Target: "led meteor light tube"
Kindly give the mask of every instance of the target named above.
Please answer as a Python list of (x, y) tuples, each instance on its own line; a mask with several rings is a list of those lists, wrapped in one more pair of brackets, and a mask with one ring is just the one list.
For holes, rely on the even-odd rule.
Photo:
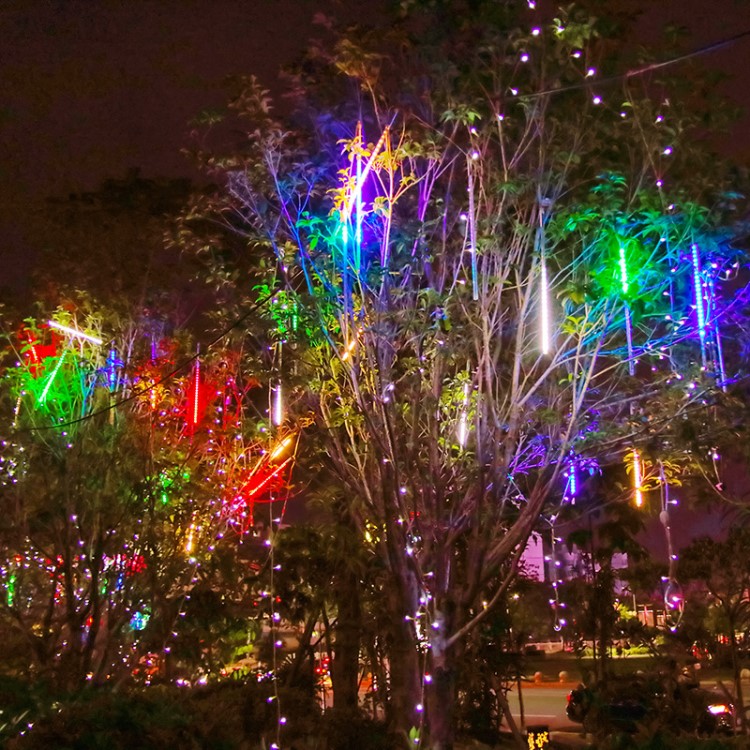
[(56, 322), (52, 320), (48, 320), (47, 323), (49, 327), (62, 331), (80, 339), (88, 341), (96, 345), (102, 345), (103, 341), (98, 338), (85, 333), (81, 331)]

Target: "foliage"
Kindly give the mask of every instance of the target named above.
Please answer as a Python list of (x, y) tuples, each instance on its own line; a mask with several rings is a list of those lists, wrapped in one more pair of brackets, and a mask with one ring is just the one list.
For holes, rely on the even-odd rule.
[[(562, 477), (577, 457), (614, 465), (644, 454), (642, 494), (655, 488), (660, 465), (675, 480), (707, 457), (682, 452), (686, 432), (700, 434), (725, 382), (716, 354), (717, 321), (727, 302), (706, 293), (739, 258), (719, 228), (741, 200), (718, 200), (727, 183), (690, 144), (704, 115), (693, 100), (685, 107), (666, 78), (657, 84), (667, 95), (655, 102), (646, 87), (626, 76), (618, 93), (598, 94), (596, 72), (628, 68), (620, 27), (577, 6), (564, 7), (555, 21), (530, 32), (521, 4), (474, 3), (472, 14), (460, 3), (407, 2), (389, 31), (358, 29), (340, 34), (329, 47), (317, 45), (290, 78), (289, 117), (275, 117), (269, 97), (252, 78), (242, 80), (231, 108), (243, 130), (239, 142), (196, 154), (223, 186), (214, 196), (202, 196), (180, 222), (176, 242), (203, 261), (226, 321), (245, 305), (257, 304), (258, 317), (247, 325), (272, 353), (272, 381), (282, 382), (290, 421), (311, 420), (306, 437), (350, 499), (355, 524), (371, 543), (386, 575), (386, 605), (393, 621), (390, 685), (395, 720), (404, 734), (423, 722), (413, 709), (425, 688), (433, 741), (450, 744), (455, 671), (470, 637), (508, 592), (525, 541), (543, 511), (560, 506)], [(710, 306), (710, 325), (694, 311), (697, 278), (699, 299)], [(423, 648), (433, 681), (420, 685)]]
[[(681, 552), (679, 568), (683, 580), (703, 588), (704, 595), (708, 598), (709, 627), (717, 634), (723, 634), (728, 644), (734, 683), (735, 701), (740, 711), (740, 723), (744, 730), (747, 726), (747, 718), (745, 714), (737, 634), (745, 632), (750, 624), (750, 564), (748, 564), (747, 551), (750, 540), (750, 530), (743, 526), (734, 526), (729, 532), (725, 540), (718, 540), (707, 537), (697, 538)], [(716, 617), (710, 618), (712, 609)]]

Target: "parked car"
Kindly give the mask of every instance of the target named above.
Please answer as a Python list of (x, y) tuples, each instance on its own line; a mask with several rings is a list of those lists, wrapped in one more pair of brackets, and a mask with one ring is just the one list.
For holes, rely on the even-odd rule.
[(582, 724), (587, 732), (598, 733), (616, 731), (635, 732), (639, 724), (659, 723), (676, 730), (708, 735), (720, 733), (733, 733), (735, 725), (734, 708), (726, 698), (717, 691), (701, 688), (697, 683), (684, 680), (670, 680), (660, 675), (638, 675), (612, 679), (604, 684), (591, 687), (579, 686), (568, 695), (566, 713), (570, 720)]

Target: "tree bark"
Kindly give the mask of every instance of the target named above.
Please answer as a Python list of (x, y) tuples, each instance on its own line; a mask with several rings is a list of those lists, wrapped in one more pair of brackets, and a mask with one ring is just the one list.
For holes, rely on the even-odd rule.
[(430, 732), (430, 750), (453, 750), (455, 739), (456, 677), (456, 668), (457, 646), (446, 647), (447, 634), (451, 632), (452, 618), (449, 612), (436, 610), (432, 626), (430, 658), (432, 677), (427, 694), (428, 698), (428, 713)]
[(388, 722), (395, 732), (406, 738), (412, 728), (419, 726), (421, 716), (416, 708), (421, 692), (417, 646), (410, 624), (404, 620), (402, 615), (400, 621), (394, 622), (391, 633), (392, 637), (388, 656), (389, 662), (389, 687), (390, 699), (387, 709)]
[(358, 709), (359, 669), (359, 657), (361, 633), (361, 610), (359, 596), (358, 577), (354, 571), (344, 569), (340, 577), (334, 593), (338, 615), (335, 633), (334, 656), (331, 667), (331, 675), (333, 690), (334, 709)]

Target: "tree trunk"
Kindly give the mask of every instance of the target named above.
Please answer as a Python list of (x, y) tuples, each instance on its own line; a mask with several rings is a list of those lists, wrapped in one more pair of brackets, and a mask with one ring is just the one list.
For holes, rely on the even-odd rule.
[(286, 684), (289, 686), (293, 686), (297, 685), (303, 664), (313, 659), (313, 650), (311, 646), (312, 635), (314, 631), (318, 618), (319, 610), (314, 610), (307, 620), (303, 632), (299, 637), (299, 645), (293, 659), (292, 667), (289, 672)]
[[(519, 729), (512, 714), (506, 693), (498, 687), (497, 690), (497, 698), (503, 715), (510, 729), (517, 747), (521, 750), (527, 746), (522, 733)], [(519, 700), (520, 698), (520, 689), (519, 691)]]
[(745, 714), (744, 701), (741, 678), (741, 672), (737, 649), (737, 644), (735, 634), (735, 618), (730, 616), (729, 618), (730, 638), (730, 644), (735, 694), (735, 699), (736, 711), (739, 717), (740, 727), (743, 733), (747, 734), (747, 718)]
[(428, 709), (430, 736), (430, 742), (429, 747), (433, 750), (453, 750), (455, 738), (454, 725), (456, 694), (455, 669), (450, 658), (443, 658), (441, 665), (434, 665), (432, 679), (428, 696)]
[(431, 676), (428, 693), (428, 712), (431, 750), (453, 750), (455, 738), (456, 678), (456, 664), (457, 650), (456, 646), (445, 648), (446, 635), (450, 630), (450, 622), (447, 614), (436, 611), (436, 615), (432, 625), (433, 629), (430, 654)]
[(390, 700), (388, 706), (388, 721), (395, 732), (405, 738), (409, 735), (410, 729), (420, 726), (421, 716), (417, 709), (421, 693), (420, 675), (417, 646), (410, 624), (404, 620), (402, 615), (400, 621), (395, 621), (392, 627), (392, 639), (388, 655), (389, 665), (389, 686)]
[(335, 632), (334, 656), (331, 667), (331, 675), (333, 690), (334, 709), (358, 709), (359, 669), (359, 656), (361, 633), (361, 612), (359, 596), (358, 577), (354, 571), (344, 570), (338, 581), (338, 585), (335, 589), (335, 597), (338, 616)]

